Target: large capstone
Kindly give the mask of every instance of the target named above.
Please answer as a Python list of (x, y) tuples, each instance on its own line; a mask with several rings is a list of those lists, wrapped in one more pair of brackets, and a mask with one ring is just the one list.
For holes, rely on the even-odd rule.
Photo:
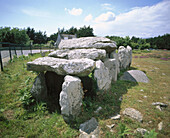
[(59, 45), (59, 49), (82, 49), (87, 48), (85, 49), (94, 48), (101, 49), (105, 49), (107, 53), (110, 53), (116, 49), (117, 47), (115, 42), (110, 40), (110, 39), (103, 37), (82, 37), (84, 38), (70, 39), (66, 40), (62, 40)]
[(38, 101), (46, 100), (47, 98), (47, 90), (45, 77), (43, 72), (41, 72), (35, 79), (34, 83), (31, 90), (32, 96)]
[(86, 76), (90, 73), (92, 72), (95, 67), (95, 61), (86, 58), (82, 59), (74, 59), (70, 60), (57, 58), (49, 57), (43, 57), (41, 58), (35, 59), (34, 61), (30, 62), (27, 63), (27, 70), (38, 71), (51, 71), (55, 72), (60, 75), (73, 75), (82, 76)]
[(104, 64), (101, 60), (97, 60), (99, 61), (96, 61), (96, 68), (94, 72), (94, 78), (96, 79), (98, 88), (100, 90), (109, 90), (111, 86), (111, 82), (112, 78), (110, 75), (109, 69), (107, 67), (106, 68)]
[(124, 72), (124, 73), (120, 78), (120, 80), (124, 80), (136, 82), (141, 82), (148, 83), (149, 81), (148, 77), (146, 75), (143, 71), (137, 70), (131, 70)]
[(67, 50), (69, 49), (65, 50), (59, 50), (61, 49), (54, 51), (47, 56), (51, 57), (59, 58), (72, 59), (77, 59), (86, 58), (94, 60), (104, 59), (106, 56), (106, 52), (105, 50), (92, 48), (93, 49), (79, 49)]
[(61, 108), (61, 113), (63, 116), (66, 122), (69, 122), (69, 120), (79, 115), (81, 111), (82, 100), (83, 96), (83, 90), (81, 84), (81, 80), (77, 77), (75, 77), (67, 75), (64, 79), (64, 82), (62, 86), (62, 90), (60, 94), (60, 98), (59, 101)]
[(118, 68), (116, 59), (106, 59), (104, 60), (104, 64), (109, 70), (110, 75), (112, 78), (113, 83), (114, 82), (117, 81), (117, 68)]

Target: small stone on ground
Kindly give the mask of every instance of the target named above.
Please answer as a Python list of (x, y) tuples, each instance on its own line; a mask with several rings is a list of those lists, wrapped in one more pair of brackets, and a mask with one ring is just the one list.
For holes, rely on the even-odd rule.
[(160, 122), (158, 125), (158, 130), (161, 131), (163, 127), (163, 122)]
[(135, 133), (139, 133), (143, 136), (146, 135), (144, 134), (148, 132), (146, 129), (142, 128), (137, 128), (135, 131)]
[(109, 128), (112, 129), (115, 125), (116, 124), (111, 124), (113, 125), (105, 125)]
[(121, 116), (122, 115), (118, 114), (115, 116), (111, 117), (111, 119), (116, 120), (117, 120), (121, 118)]
[(168, 105), (164, 103), (159, 102), (155, 102), (153, 103), (151, 104), (155, 106), (156, 106), (160, 105), (159, 106), (163, 107), (167, 107)]
[(142, 122), (143, 121), (143, 117), (141, 113), (135, 109), (133, 108), (126, 108), (123, 112), (123, 114), (128, 116), (133, 119), (137, 120), (138, 122)]
[(100, 107), (98, 107), (96, 111), (93, 112), (95, 113), (99, 113), (102, 109), (101, 105)]
[(79, 130), (81, 134), (80, 133), (79, 138), (98, 138), (99, 136), (99, 129), (97, 120), (95, 118), (91, 118), (91, 119), (80, 125), (80, 129)]

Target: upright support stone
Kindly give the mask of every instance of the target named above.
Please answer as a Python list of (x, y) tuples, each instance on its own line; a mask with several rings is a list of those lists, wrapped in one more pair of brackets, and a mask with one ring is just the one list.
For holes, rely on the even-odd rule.
[(132, 48), (129, 46), (128, 45), (126, 49), (124, 46), (120, 46), (118, 50), (119, 64), (120, 62), (120, 69), (126, 69), (128, 66), (129, 68), (132, 60)]
[(132, 48), (129, 46), (127, 46), (126, 51), (127, 49), (127, 54), (128, 64), (127, 62), (128, 66), (129, 67), (130, 67), (132, 60)]
[(117, 81), (117, 70), (118, 66), (117, 68), (117, 63), (116, 59), (106, 59), (104, 60), (104, 64), (109, 70), (110, 75), (112, 78), (113, 83), (114, 82)]
[(124, 46), (120, 46), (118, 50), (118, 56), (119, 60), (120, 70), (122, 69), (126, 69), (126, 48)]
[(117, 51), (113, 51), (110, 55), (111, 60), (112, 59), (116, 59), (117, 65), (117, 73), (121, 73), (120, 72), (119, 62), (118, 53), (115, 52)]
[(111, 86), (111, 81), (112, 77), (110, 76), (109, 69), (107, 67), (106, 68), (104, 64), (101, 60), (97, 60), (99, 61), (96, 61), (96, 68), (94, 72), (94, 78), (96, 79), (98, 88), (100, 90), (109, 90)]
[(43, 72), (41, 72), (35, 79), (35, 81), (32, 87), (31, 92), (33, 96), (37, 101), (46, 100), (47, 96), (47, 89), (45, 80), (45, 76)]
[(60, 94), (60, 98), (59, 101), (61, 108), (61, 114), (62, 114), (65, 121), (68, 122), (73, 119), (80, 114), (81, 110), (82, 101), (83, 95), (84, 94), (81, 86), (81, 80), (77, 77), (75, 77), (68, 75), (64, 78), (64, 82), (62, 86), (62, 90)]

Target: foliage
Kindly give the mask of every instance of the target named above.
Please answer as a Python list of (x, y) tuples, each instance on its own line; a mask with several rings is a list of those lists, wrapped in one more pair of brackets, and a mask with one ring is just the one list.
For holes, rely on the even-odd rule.
[(50, 37), (47, 38), (47, 41), (51, 41), (51, 40), (55, 42), (56, 42), (58, 35), (58, 33), (53, 33), (55, 34), (51, 34)]
[(151, 47), (154, 48), (162, 49), (166, 49), (170, 50), (170, 34), (165, 34), (162, 36), (159, 35), (158, 37), (150, 38), (146, 39), (146, 42), (150, 43)]
[(51, 40), (47, 42), (48, 47), (49, 46), (53, 46), (55, 42), (52, 40)]
[(29, 26), (26, 30), (27, 33), (31, 41), (32, 39), (34, 45), (35, 44), (43, 44), (47, 43), (47, 37), (46, 32), (39, 31), (37, 32), (33, 29), (35, 28), (30, 28)]
[(93, 27), (92, 29), (89, 25), (88, 27), (84, 26), (85, 27), (81, 27), (77, 32), (77, 37), (80, 38), (78, 37), (83, 37), (94, 36), (93, 31)]
[(158, 133), (155, 132), (155, 129), (154, 129), (149, 132), (145, 133), (144, 138), (156, 138), (158, 134)]
[(18, 93), (19, 99), (25, 107), (26, 107), (33, 103), (34, 101), (33, 97), (32, 99), (32, 94), (30, 93), (30, 89), (32, 85), (29, 83), (31, 81), (32, 82), (30, 77), (28, 77), (25, 81), (23, 85), (24, 87), (20, 89), (19, 90), (19, 95)]
[(43, 102), (38, 103), (37, 101), (36, 104), (34, 107), (34, 111), (36, 111), (43, 114), (43, 112), (44, 114), (47, 109), (47, 104)]
[(70, 29), (66, 30), (63, 28), (60, 30), (60, 33), (63, 34), (69, 34), (73, 35), (77, 34), (78, 30), (78, 29), (72, 26)]
[(28, 35), (27, 35), (25, 30), (23, 29), (15, 28), (11, 29), (10, 27), (1, 27), (0, 30), (0, 42), (8, 42), (16, 44), (26, 44), (29, 40), (29, 39)]
[(124, 138), (127, 136), (125, 135), (132, 134), (130, 131), (130, 129), (125, 125), (126, 124), (120, 123), (118, 125), (118, 133), (119, 137)]
[(142, 50), (147, 49), (157, 49), (155, 48), (162, 49), (170, 49), (170, 34), (165, 34), (165, 35), (152, 38), (142, 39), (143, 38), (138, 38), (134, 36), (130, 39), (129, 35), (128, 37), (127, 35), (124, 39), (124, 37), (114, 36), (105, 36), (108, 38), (116, 42), (118, 47), (121, 46), (126, 46), (128, 45), (132, 47), (132, 49), (138, 49)]

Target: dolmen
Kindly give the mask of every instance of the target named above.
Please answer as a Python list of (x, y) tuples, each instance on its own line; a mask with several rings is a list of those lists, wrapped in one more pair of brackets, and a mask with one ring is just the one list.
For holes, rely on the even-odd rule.
[(107, 38), (103, 37), (85, 37), (73, 39), (62, 40), (59, 45), (57, 50), (49, 54), (48, 57), (42, 57), (35, 60), (27, 63), (27, 70), (32, 71), (37, 71), (41, 73), (36, 77), (35, 81), (31, 90), (32, 95), (39, 101), (44, 100), (50, 96), (56, 97), (56, 104), (58, 103), (61, 109), (61, 113), (66, 122), (78, 116), (81, 112), (82, 101), (86, 91), (90, 91), (90, 87), (95, 83), (92, 83), (93, 80), (90, 80), (89, 75), (90, 74), (96, 82), (98, 91), (106, 91), (110, 89), (112, 83), (117, 82), (117, 76), (121, 69), (129, 67), (131, 63), (132, 57), (132, 50), (129, 46), (126, 48), (122, 46), (118, 49), (118, 53), (116, 53), (117, 46), (115, 42)]

